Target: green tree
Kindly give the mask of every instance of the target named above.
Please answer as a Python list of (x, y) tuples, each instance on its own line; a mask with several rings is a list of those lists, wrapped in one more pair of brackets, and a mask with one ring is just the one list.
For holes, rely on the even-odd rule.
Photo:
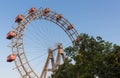
[(113, 44), (109, 42), (104, 41), (100, 36), (97, 36), (96, 38), (88, 36), (87, 34), (82, 34), (79, 36), (81, 40), (80, 42), (74, 42), (75, 45), (73, 46), (71, 46), (65, 49), (66, 55), (69, 59), (66, 59), (64, 64), (59, 67), (56, 71), (53, 77), (54, 78), (95, 78), (95, 76), (98, 76), (100, 78), (119, 78), (120, 76), (120, 46)]

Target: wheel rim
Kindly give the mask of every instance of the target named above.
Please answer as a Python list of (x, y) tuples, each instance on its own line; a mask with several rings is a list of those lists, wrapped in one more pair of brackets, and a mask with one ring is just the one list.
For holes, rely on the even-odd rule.
[(25, 30), (30, 23), (35, 20), (46, 20), (54, 23), (62, 29), (67, 35), (71, 41), (72, 42), (74, 42), (78, 37), (79, 36), (75, 28), (71, 29), (72, 30), (67, 30), (67, 28), (70, 24), (71, 26), (71, 23), (67, 21), (64, 17), (60, 20), (58, 21), (56, 20), (56, 16), (59, 15), (55, 12), (51, 11), (45, 15), (43, 13), (43, 9), (41, 8), (37, 10), (38, 11), (31, 14), (26, 15), (23, 21), (16, 26), (15, 30), (17, 34), (17, 36), (16, 37), (12, 39), (12, 52), (17, 55), (15, 63), (16, 67), (23, 78), (25, 77), (28, 78), (39, 78), (41, 77), (37, 74), (36, 73), (29, 63), (29, 61), (26, 55), (24, 43), (25, 43), (24, 40), (24, 34)]

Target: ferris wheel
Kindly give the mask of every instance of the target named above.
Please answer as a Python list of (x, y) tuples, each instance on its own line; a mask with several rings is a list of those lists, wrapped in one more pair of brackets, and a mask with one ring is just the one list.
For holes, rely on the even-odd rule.
[[(46, 9), (41, 8), (37, 9), (33, 7), (29, 11), (28, 9), (28, 13), (24, 15), (20, 14), (17, 16), (15, 20), (16, 24), (15, 28), (8, 33), (7, 35), (7, 39), (11, 40), (12, 55), (11, 53), (7, 58), (7, 62), (11, 62), (14, 61), (17, 69), (19, 72), (22, 78), (45, 78), (50, 77), (50, 75), (54, 72), (53, 70), (57, 69), (57, 66), (59, 66), (60, 62), (65, 62), (64, 61), (65, 58), (64, 53), (64, 48), (74, 44), (74, 42), (79, 41), (80, 41), (79, 35), (75, 28), (74, 29), (74, 25), (70, 23), (67, 19), (64, 18), (62, 14), (59, 14), (54, 11), (51, 11), (50, 8), (44, 8)], [(63, 60), (63, 61), (60, 60), (60, 55), (62, 56)], [(51, 59), (51, 64), (49, 64), (49, 62)], [(50, 71), (52, 72), (49, 72)]]

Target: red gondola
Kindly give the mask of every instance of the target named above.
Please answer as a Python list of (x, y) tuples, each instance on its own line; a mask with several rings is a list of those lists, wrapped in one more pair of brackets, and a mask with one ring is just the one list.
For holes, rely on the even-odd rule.
[(7, 62), (11, 62), (15, 60), (16, 59), (16, 55), (14, 54), (10, 54), (7, 58)]
[(46, 14), (50, 12), (50, 8), (47, 8), (44, 10), (44, 14)]
[(64, 17), (62, 16), (64, 15), (60, 14), (58, 16), (57, 14), (56, 20), (58, 21)]
[(15, 37), (16, 35), (15, 31), (10, 31), (7, 35), (6, 39), (7, 37), (7, 39), (11, 39)]
[(20, 14), (16, 17), (15, 22), (20, 23), (24, 18), (22, 14)]
[(68, 26), (67, 30), (70, 30), (74, 28), (74, 26), (72, 24)]
[(82, 40), (79, 36), (76, 40), (76, 42), (80, 42)]
[(28, 14), (30, 14), (37, 11), (35, 7), (33, 7), (29, 10)]

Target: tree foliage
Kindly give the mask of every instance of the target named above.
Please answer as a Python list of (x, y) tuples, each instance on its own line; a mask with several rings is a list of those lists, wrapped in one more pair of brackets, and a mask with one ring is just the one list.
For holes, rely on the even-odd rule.
[(75, 45), (73, 46), (71, 46), (65, 49), (66, 55), (69, 59), (66, 59), (64, 64), (60, 66), (53, 76), (53, 78), (95, 78), (95, 76), (98, 76), (100, 78), (119, 78), (120, 76), (120, 46), (113, 44), (109, 42), (104, 41), (100, 36), (97, 36), (96, 38), (88, 36), (87, 34), (82, 34), (80, 35), (81, 41), (79, 42), (75, 42)]

